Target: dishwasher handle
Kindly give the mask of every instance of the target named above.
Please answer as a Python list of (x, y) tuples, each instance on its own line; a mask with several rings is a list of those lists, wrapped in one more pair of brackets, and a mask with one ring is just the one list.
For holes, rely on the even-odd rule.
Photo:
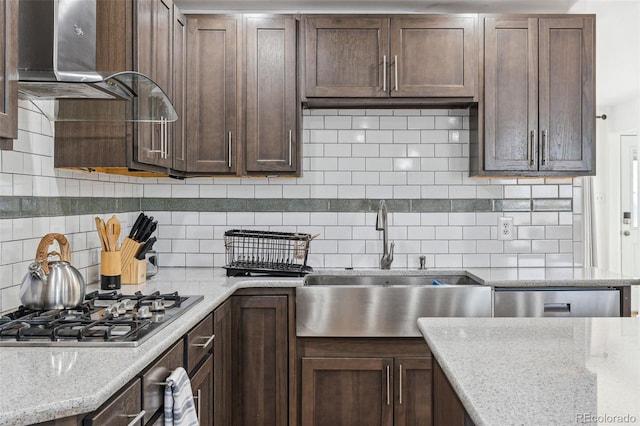
[(571, 316), (571, 303), (544, 303), (544, 317), (558, 317)]

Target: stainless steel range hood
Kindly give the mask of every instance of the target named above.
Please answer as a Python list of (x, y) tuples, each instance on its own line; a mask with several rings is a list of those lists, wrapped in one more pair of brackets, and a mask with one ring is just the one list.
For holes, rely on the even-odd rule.
[(96, 0), (24, 0), (19, 2), (19, 98), (32, 101), (51, 121), (114, 121), (157, 122), (176, 121), (177, 114), (168, 96), (153, 80), (143, 74), (131, 71), (110, 74), (96, 70)]

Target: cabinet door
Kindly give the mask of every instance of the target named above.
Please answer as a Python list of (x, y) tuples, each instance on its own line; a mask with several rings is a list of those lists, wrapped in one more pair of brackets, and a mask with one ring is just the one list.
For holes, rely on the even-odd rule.
[(305, 51), (306, 97), (387, 97), (388, 84), (385, 80), (389, 62), (388, 53), (388, 17), (308, 16), (305, 19)]
[[(138, 70), (153, 79), (167, 94), (171, 99), (172, 95), (172, 56), (173, 3), (169, 0), (142, 0), (137, 3), (137, 62)], [(167, 127), (172, 125), (163, 123), (138, 123), (137, 144), (137, 162), (170, 168), (172, 161), (169, 157), (169, 144)]]
[(537, 170), (538, 122), (538, 27), (536, 18), (492, 18), (484, 18), (484, 63), (485, 159), (485, 170)]
[(302, 367), (301, 416), (302, 426), (369, 426), (384, 425), (389, 426), (393, 424), (393, 413), (392, 358), (302, 358)]
[(418, 425), (427, 426), (432, 424), (432, 379), (431, 358), (425, 357), (420, 357), (416, 358), (394, 358), (395, 380), (395, 419), (394, 426), (400, 426)]
[(287, 296), (233, 296), (234, 328), (237, 332), (235, 375), (238, 385), (234, 391), (233, 420), (232, 424), (246, 426), (286, 426), (288, 422), (288, 337)]
[(143, 400), (142, 398), (143, 408), (146, 412), (144, 419), (145, 423), (149, 421), (159, 410), (163, 410), (164, 402), (164, 382), (176, 368), (184, 366), (184, 344), (181, 338), (177, 343), (172, 346), (163, 356), (155, 361), (146, 371), (142, 376)]
[(246, 80), (246, 172), (295, 172), (298, 161), (298, 122), (296, 58), (296, 19), (291, 17), (261, 18), (248, 17), (246, 21)]
[[(111, 401), (106, 404), (96, 412), (87, 417), (83, 421), (83, 425), (100, 426), (125, 426), (131, 424), (132, 420), (141, 413), (141, 379), (135, 379), (130, 385), (122, 389), (119, 394)], [(141, 417), (135, 425), (142, 425)]]
[[(17, 87), (17, 71), (18, 43), (17, 38), (18, 30), (17, 26), (18, 20), (18, 0), (1, 0), (0, 5), (0, 52), (3, 59), (0, 64), (0, 138), (17, 139), (17, 120), (18, 116), (17, 105), (18, 96)], [(11, 148), (13, 143), (0, 141), (0, 148)]]
[(232, 298), (228, 299), (214, 311), (214, 333), (216, 337), (214, 344), (214, 393), (213, 412), (215, 425), (232, 425), (232, 407), (234, 401), (232, 387), (233, 378), (234, 344), (234, 337), (232, 317)]
[(564, 18), (541, 18), (539, 25), (539, 63), (540, 153), (540, 170), (567, 171), (592, 171), (595, 154), (594, 72), (595, 68), (594, 57), (594, 31), (595, 19), (591, 17), (568, 17)]
[(426, 17), (395, 17), (391, 19), (391, 46), (389, 62), (391, 66), (391, 97), (438, 97), (442, 96), (459, 97), (472, 97), (476, 95), (477, 66), (477, 51), (476, 16), (428, 16)]
[(209, 426), (213, 425), (213, 357), (209, 356), (205, 362), (196, 372), (190, 380), (195, 401), (197, 415), (201, 426)]
[(238, 20), (234, 17), (196, 16), (188, 20), (187, 49), (187, 166), (188, 172), (222, 173), (236, 173), (236, 142), (239, 138), (237, 121), (237, 56)]
[(173, 103), (178, 116), (177, 120), (171, 124), (172, 128), (171, 143), (171, 150), (173, 159), (172, 164), (172, 168), (179, 171), (186, 171), (186, 128), (185, 124), (186, 110), (186, 70), (187, 64), (186, 49), (187, 31), (186, 27), (187, 21), (185, 16), (174, 6), (173, 35)]

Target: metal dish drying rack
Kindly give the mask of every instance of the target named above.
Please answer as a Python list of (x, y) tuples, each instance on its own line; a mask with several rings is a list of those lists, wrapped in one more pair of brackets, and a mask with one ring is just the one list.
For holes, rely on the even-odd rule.
[(292, 233), (236, 229), (225, 231), (224, 240), (226, 256), (226, 263), (227, 276), (246, 276), (254, 273), (272, 276), (303, 276), (314, 270), (307, 263), (310, 241), (317, 236), (304, 233)]

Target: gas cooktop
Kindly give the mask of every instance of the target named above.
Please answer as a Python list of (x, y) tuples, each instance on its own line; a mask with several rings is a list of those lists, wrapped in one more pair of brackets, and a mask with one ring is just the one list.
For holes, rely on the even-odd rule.
[(21, 306), (16, 310), (0, 317), (0, 346), (66, 346), (137, 347), (203, 299), (203, 296), (182, 296), (176, 292), (168, 294), (152, 293), (147, 295), (137, 292), (132, 295), (124, 295), (118, 291), (104, 292), (95, 291), (86, 295), (83, 303), (79, 306), (71, 309), (33, 310)]

